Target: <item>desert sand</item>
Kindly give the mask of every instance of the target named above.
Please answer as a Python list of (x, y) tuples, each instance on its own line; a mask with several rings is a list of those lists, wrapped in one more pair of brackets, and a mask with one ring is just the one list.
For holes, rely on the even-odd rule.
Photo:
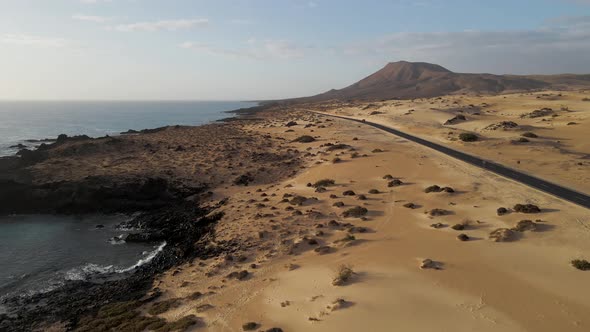
[[(215, 241), (234, 243), (234, 249), (222, 257), (186, 264), (159, 277), (153, 286), (163, 293), (157, 301), (172, 304), (158, 316), (171, 321), (194, 314), (201, 322), (187, 330), (202, 331), (241, 331), (245, 329), (285, 331), (533, 331), (586, 331), (590, 329), (590, 298), (587, 291), (587, 273), (571, 267), (570, 260), (590, 256), (590, 217), (588, 210), (479, 169), (410, 142), (363, 125), (307, 112), (311, 110), (361, 117), (377, 109), (384, 114), (370, 115), (372, 121), (390, 124), (471, 152), (582, 190), (589, 188), (587, 162), (579, 154), (588, 153), (586, 104), (580, 101), (585, 93), (566, 93), (556, 101), (536, 98), (536, 94), (489, 97), (455, 96), (429, 100), (387, 101), (365, 109), (366, 105), (324, 105), (271, 112), (264, 120), (244, 123), (244, 130), (280, 144), (283, 151), (298, 151), (302, 157), (296, 174), (244, 186), (220, 185), (212, 189), (211, 204), (228, 199), (219, 210), (225, 215), (215, 227)], [(532, 220), (534, 230), (512, 231), (507, 242), (494, 242), (488, 237), (495, 229), (515, 227), (520, 220)], [(448, 108), (464, 107), (474, 103), (480, 114), (465, 113), (467, 122), (447, 127), (441, 124), (456, 114)], [(521, 114), (543, 106), (555, 108), (559, 116), (543, 122), (538, 119), (519, 119)], [(483, 131), (484, 126), (511, 118), (526, 128), (515, 131)], [(525, 203), (540, 206), (540, 213), (531, 214), (512, 212), (499, 216), (496, 209)], [(451, 139), (460, 131), (473, 131), (486, 138), (472, 145)], [(509, 143), (523, 131), (535, 131), (541, 138), (525, 145)], [(431, 185), (453, 188), (452, 192), (424, 192)], [(306, 134), (315, 139), (304, 144), (295, 140)], [(346, 211), (356, 206), (361, 214), (347, 217)], [(329, 178), (319, 189), (307, 185)], [(154, 304), (149, 303), (142, 308), (147, 313)], [(557, 106), (567, 103), (569, 112)], [(572, 120), (580, 124), (567, 127)], [(345, 279), (334, 282), (338, 274)]]
[[(587, 138), (590, 128), (590, 91), (549, 91), (491, 96), (458, 95), (424, 99), (391, 101), (355, 104), (326, 103), (321, 109), (329, 113), (367, 119), (373, 122), (381, 123), (486, 159), (495, 161), (508, 166), (585, 193), (590, 192), (590, 143)], [(458, 138), (461, 133), (475, 133), (479, 138), (479, 142), (463, 142)], [(444, 124), (458, 115), (462, 115), (466, 119)], [(538, 137), (524, 137), (524, 133), (531, 133)], [(531, 114), (537, 110), (542, 111)]]

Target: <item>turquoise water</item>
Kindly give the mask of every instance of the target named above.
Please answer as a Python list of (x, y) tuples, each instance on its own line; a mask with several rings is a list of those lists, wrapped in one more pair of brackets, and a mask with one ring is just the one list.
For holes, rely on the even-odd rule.
[(254, 106), (254, 103), (229, 101), (97, 101), (0, 101), (0, 156), (12, 155), (17, 152), (19, 148), (9, 148), (20, 143), (33, 148), (36, 144), (26, 141), (34, 139), (56, 138), (59, 134), (76, 135), (84, 134), (94, 137), (118, 134), (129, 129), (137, 130), (172, 125), (198, 125), (221, 119), (230, 116), (225, 111)]

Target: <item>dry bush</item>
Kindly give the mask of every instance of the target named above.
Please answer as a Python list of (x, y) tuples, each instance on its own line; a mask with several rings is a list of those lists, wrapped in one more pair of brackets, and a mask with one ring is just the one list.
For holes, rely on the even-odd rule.
[(340, 286), (344, 285), (353, 277), (355, 273), (350, 265), (341, 265), (338, 270), (337, 273), (336, 277), (332, 280), (332, 285), (336, 286)]

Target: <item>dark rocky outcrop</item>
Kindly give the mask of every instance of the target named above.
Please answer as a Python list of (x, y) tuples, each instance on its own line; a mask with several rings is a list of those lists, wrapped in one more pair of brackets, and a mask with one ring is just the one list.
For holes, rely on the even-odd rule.
[(92, 176), (76, 182), (57, 182), (38, 185), (10, 180), (0, 180), (0, 215), (19, 213), (57, 213), (62, 214), (85, 213), (96, 213), (133, 212), (157, 209), (200, 192), (205, 188), (191, 188), (159, 178), (116, 178), (97, 176)]
[[(8, 314), (0, 315), (0, 331), (27, 331), (36, 329), (41, 323), (66, 322), (69, 329), (74, 329), (82, 317), (95, 313), (102, 307), (109, 304), (141, 300), (151, 288), (155, 276), (175, 266), (197, 257), (205, 259), (216, 256), (224, 252), (231, 251), (232, 243), (219, 242), (214, 246), (210, 244), (214, 223), (221, 218), (220, 214), (208, 215), (212, 208), (199, 208), (195, 203), (184, 203), (162, 208), (156, 211), (142, 214), (129, 222), (126, 226), (139, 227), (149, 233), (159, 231), (167, 244), (164, 248), (152, 261), (124, 275), (102, 275), (94, 279), (83, 281), (70, 281), (63, 286), (47, 293), (41, 293), (30, 296), (16, 297), (4, 299), (2, 304), (8, 306), (9, 310)], [(148, 302), (160, 295), (154, 294), (141, 301)]]

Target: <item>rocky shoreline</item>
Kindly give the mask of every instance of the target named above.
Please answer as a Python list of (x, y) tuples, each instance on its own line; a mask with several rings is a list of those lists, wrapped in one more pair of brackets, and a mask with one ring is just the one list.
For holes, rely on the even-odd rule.
[[(90, 176), (80, 181), (68, 181), (36, 184), (31, 181), (18, 181), (19, 175), (27, 171), (22, 167), (32, 165), (28, 159), (3, 158), (2, 162), (4, 179), (0, 181), (0, 215), (42, 213), (60, 214), (127, 213), (142, 212), (121, 226), (141, 230), (128, 235), (126, 242), (166, 242), (164, 249), (151, 261), (122, 276), (107, 273), (85, 281), (70, 281), (55, 290), (30, 296), (20, 296), (4, 299), (2, 305), (8, 307), (8, 313), (0, 316), (0, 331), (28, 331), (41, 328), (46, 324), (66, 322), (66, 328), (73, 329), (81, 317), (94, 313), (103, 306), (114, 302), (135, 301), (145, 297), (155, 276), (175, 266), (197, 258), (208, 258), (226, 250), (224, 243), (211, 246), (210, 241), (214, 235), (211, 226), (222, 216), (211, 212), (218, 206), (199, 206), (199, 199), (207, 187), (189, 187), (180, 182), (173, 183), (161, 178), (142, 178), (138, 177), (118, 178)], [(153, 293), (143, 300), (149, 301), (158, 295)], [(50, 149), (50, 147), (31, 154), (38, 154)], [(11, 172), (13, 177), (7, 178)]]
[(153, 241), (153, 234), (158, 233), (167, 244), (164, 248), (153, 260), (122, 277), (110, 274), (100, 275), (87, 281), (70, 281), (55, 290), (30, 296), (8, 298), (1, 304), (9, 308), (9, 313), (0, 316), (0, 331), (29, 331), (43, 328), (57, 322), (65, 323), (65, 329), (74, 329), (82, 317), (94, 314), (104, 306), (115, 303), (140, 300), (148, 302), (158, 297), (158, 291), (150, 292), (154, 278), (159, 274), (173, 267), (197, 258), (205, 259), (226, 251), (228, 244), (219, 243), (213, 246), (209, 243), (214, 235), (211, 226), (222, 216), (218, 214), (207, 215), (214, 207), (198, 207), (192, 204), (178, 204), (142, 214), (132, 220), (131, 224), (142, 229), (141, 235), (145, 237), (145, 241)]
[[(122, 276), (104, 275), (84, 281), (70, 281), (61, 287), (47, 293), (4, 299), (2, 305), (8, 307), (8, 313), (0, 315), (0, 331), (27, 331), (46, 328), (55, 323), (68, 330), (76, 329), (81, 318), (95, 315), (103, 306), (132, 301), (149, 302), (159, 296), (152, 282), (157, 275), (195, 259), (205, 259), (232, 252), (237, 245), (231, 241), (216, 240), (213, 226), (223, 215), (214, 211), (224, 204), (225, 200), (211, 200), (210, 187), (226, 182), (215, 177), (231, 176), (256, 181), (258, 167), (262, 173), (269, 171), (260, 165), (275, 161), (277, 173), (270, 176), (282, 176), (283, 161), (297, 169), (296, 153), (277, 155), (265, 152), (266, 138), (251, 137), (242, 131), (240, 120), (229, 123), (190, 127), (175, 126), (135, 132), (117, 137), (90, 138), (86, 136), (68, 137), (61, 134), (53, 143), (41, 145), (37, 150), (21, 150), (17, 156), (0, 158), (0, 215), (19, 214), (66, 214), (117, 213), (134, 214), (135, 218), (121, 226), (141, 230), (128, 235), (126, 242), (166, 242), (164, 249), (149, 262)], [(202, 163), (218, 163), (224, 157), (212, 155), (209, 161), (203, 154), (210, 151), (231, 154), (238, 149), (248, 153), (250, 162), (241, 161), (236, 165), (231, 163), (208, 178), (198, 174), (193, 178), (187, 177), (184, 172), (167, 170), (162, 175), (159, 170), (146, 165), (137, 169), (117, 169), (103, 163), (103, 172), (93, 172), (86, 169), (69, 168), (66, 176), (61, 176), (66, 162), (76, 162), (91, 168), (96, 156), (109, 160), (115, 157), (130, 160), (158, 154), (163, 150), (174, 155), (184, 153), (192, 148), (196, 149), (190, 155)], [(215, 144), (224, 144), (223, 149), (217, 149), (210, 144), (180, 145), (172, 141), (182, 136), (181, 131), (195, 132), (197, 136), (216, 136)], [(255, 151), (242, 149), (239, 144), (249, 144)], [(232, 147), (230, 139), (239, 143)], [(238, 172), (235, 168), (245, 168)]]

